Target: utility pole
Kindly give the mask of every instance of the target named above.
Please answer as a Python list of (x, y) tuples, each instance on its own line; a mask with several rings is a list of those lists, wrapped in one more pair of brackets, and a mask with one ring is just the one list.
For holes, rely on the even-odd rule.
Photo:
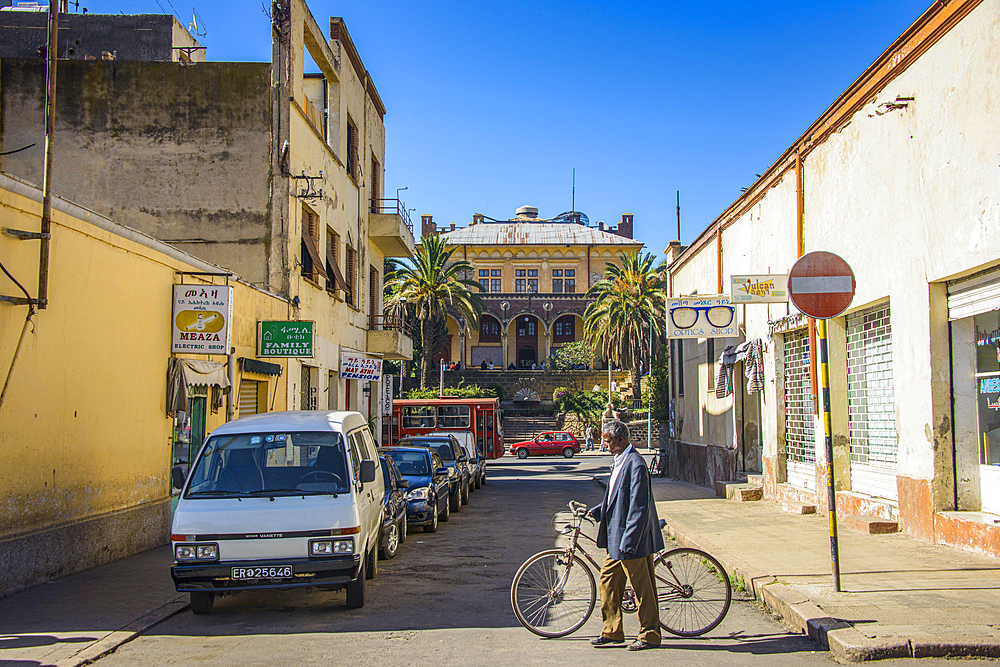
[(40, 258), (38, 288), (38, 309), (47, 309), (47, 300), (49, 253), (49, 243), (51, 231), (52, 166), (53, 156), (57, 63), (59, 6), (54, 0), (49, 3), (48, 20), (48, 45), (46, 51), (45, 141), (45, 150), (43, 172), (43, 204), (40, 228)]

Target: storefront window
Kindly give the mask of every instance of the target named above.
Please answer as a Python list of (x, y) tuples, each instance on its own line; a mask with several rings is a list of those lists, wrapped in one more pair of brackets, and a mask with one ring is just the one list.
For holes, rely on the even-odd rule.
[(1000, 466), (1000, 311), (995, 310), (975, 316), (976, 346), (976, 371), (980, 457), (981, 464)]

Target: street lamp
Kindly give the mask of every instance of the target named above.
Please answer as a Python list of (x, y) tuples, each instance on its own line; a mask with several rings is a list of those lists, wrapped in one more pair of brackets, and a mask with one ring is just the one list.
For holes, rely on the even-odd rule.
[(397, 188), (397, 195), (396, 200), (399, 201), (399, 194), (401, 191), (408, 190), (408, 186), (400, 188)]

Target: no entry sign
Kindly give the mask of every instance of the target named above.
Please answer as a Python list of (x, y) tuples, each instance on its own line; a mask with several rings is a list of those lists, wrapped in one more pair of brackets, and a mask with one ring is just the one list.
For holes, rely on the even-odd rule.
[(856, 285), (854, 274), (847, 262), (833, 252), (817, 251), (805, 255), (797, 260), (788, 274), (788, 286), (789, 298), (799, 311), (808, 316), (818, 319), (828, 319), (839, 316), (849, 307), (854, 297)]

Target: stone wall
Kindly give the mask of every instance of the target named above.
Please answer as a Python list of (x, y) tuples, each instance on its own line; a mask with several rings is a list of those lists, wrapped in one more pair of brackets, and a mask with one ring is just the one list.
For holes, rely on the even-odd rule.
[[(546, 404), (551, 404), (554, 390), (560, 387), (573, 387), (579, 389), (592, 389), (595, 385), (606, 390), (608, 375), (607, 371), (567, 371), (548, 370), (528, 371), (499, 369), (492, 371), (483, 371), (479, 369), (467, 369), (462, 371), (445, 371), (444, 376), (445, 387), (457, 386), (462, 380), (467, 385), (475, 384), (483, 387), (500, 386), (503, 391), (502, 402), (506, 405), (516, 405), (524, 401), (518, 397), (528, 397), (536, 405), (535, 401)], [(612, 371), (612, 379), (620, 385), (628, 378), (628, 373), (624, 371)], [(419, 379), (406, 377), (405, 390), (419, 385)]]

